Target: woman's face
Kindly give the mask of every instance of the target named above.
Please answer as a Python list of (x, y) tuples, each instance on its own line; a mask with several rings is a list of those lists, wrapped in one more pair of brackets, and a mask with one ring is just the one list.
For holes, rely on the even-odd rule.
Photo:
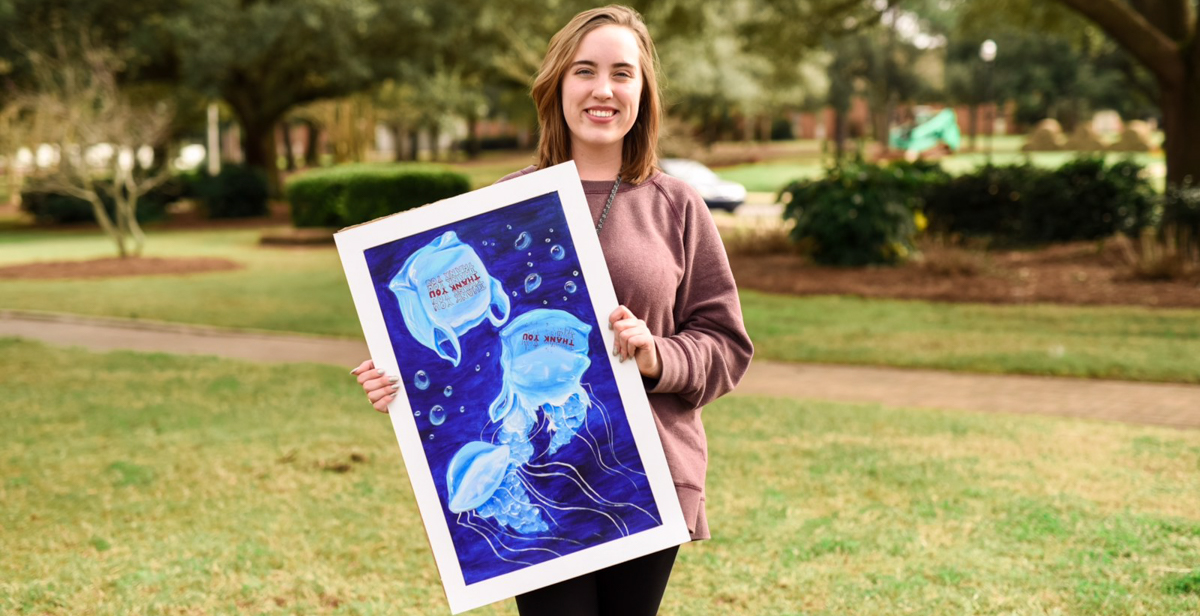
[(569, 130), (573, 149), (619, 147), (624, 137), (636, 122), (643, 82), (639, 58), (639, 50), (635, 34), (627, 28), (614, 25), (606, 25), (589, 32), (583, 39), (562, 81), (562, 107)]

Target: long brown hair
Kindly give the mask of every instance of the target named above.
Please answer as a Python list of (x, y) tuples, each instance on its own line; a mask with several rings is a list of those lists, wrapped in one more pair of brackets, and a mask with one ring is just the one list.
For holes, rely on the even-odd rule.
[(636, 121), (623, 139), (621, 178), (636, 185), (651, 177), (658, 163), (657, 146), (662, 111), (661, 96), (656, 76), (658, 60), (652, 39), (640, 15), (628, 6), (611, 5), (579, 13), (552, 38), (532, 88), (532, 96), (538, 111), (540, 131), (537, 153), (537, 168), (544, 168), (571, 160), (570, 132), (562, 108), (562, 80), (584, 37), (592, 31), (606, 25), (622, 26), (633, 32), (638, 43), (643, 84)]

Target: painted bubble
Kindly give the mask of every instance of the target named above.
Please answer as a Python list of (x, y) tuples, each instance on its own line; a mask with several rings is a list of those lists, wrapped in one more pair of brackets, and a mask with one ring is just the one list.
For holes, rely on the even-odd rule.
[(560, 245), (557, 244), (551, 247), (550, 252), (551, 257), (555, 260), (562, 260), (565, 255), (565, 249)]
[(435, 405), (430, 410), (430, 415), (429, 419), (431, 424), (436, 426), (444, 423), (446, 416), (445, 409), (439, 405)]
[(514, 243), (514, 247), (519, 250), (526, 249), (530, 244), (532, 240), (531, 236), (526, 232), (521, 232), (518, 236)]
[(443, 392), (445, 397), (449, 397), (453, 394), (453, 390), (452, 386), (447, 385), (444, 389)]
[(567, 281), (564, 285), (564, 289), (569, 293), (575, 293), (577, 290), (577, 284), (573, 281)]
[(529, 274), (525, 280), (524, 286), (527, 293), (533, 292), (535, 290), (539, 287), (542, 281), (540, 275), (533, 273), (534, 274)]
[(427, 373), (423, 370), (418, 370), (414, 376), (414, 386), (421, 390), (427, 390), (430, 384), (430, 380)]

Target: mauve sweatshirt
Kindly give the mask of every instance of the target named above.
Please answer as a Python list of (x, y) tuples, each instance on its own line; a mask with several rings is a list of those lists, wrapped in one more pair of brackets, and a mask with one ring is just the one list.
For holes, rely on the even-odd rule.
[[(705, 481), (708, 455), (706, 437), (701, 418), (703, 406), (733, 389), (744, 375), (754, 351), (745, 329), (737, 290), (720, 237), (706, 205), (695, 190), (679, 179), (658, 172), (639, 185), (621, 184), (599, 238), (618, 300), (646, 323), (654, 338), (661, 358), (662, 374), (657, 382), (646, 380), (647, 392), (681, 507), (693, 540), (710, 538), (705, 512)], [(594, 221), (598, 220), (613, 186), (611, 181), (581, 181)], [(530, 173), (536, 169), (532, 166), (504, 177), (501, 181)]]

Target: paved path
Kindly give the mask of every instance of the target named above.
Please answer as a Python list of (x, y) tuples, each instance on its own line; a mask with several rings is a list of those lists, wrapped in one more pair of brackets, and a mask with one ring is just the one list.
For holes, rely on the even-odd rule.
[[(1200, 429), (1200, 386), (1041, 377), (985, 375), (922, 370), (755, 361), (735, 395), (763, 395), (850, 402), (874, 402), (893, 406), (1012, 413), (1030, 413)], [(210, 327), (0, 310), (0, 336), (17, 336), (63, 346), (76, 346), (99, 351), (122, 349), (170, 353), (211, 355), (262, 362), (309, 362), (335, 364), (350, 369), (368, 355), (364, 342), (355, 340), (236, 331)]]

